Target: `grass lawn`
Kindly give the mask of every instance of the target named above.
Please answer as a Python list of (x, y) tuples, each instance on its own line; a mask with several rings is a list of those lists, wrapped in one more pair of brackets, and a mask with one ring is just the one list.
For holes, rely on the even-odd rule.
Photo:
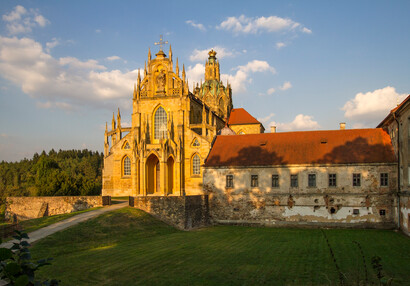
[(177, 230), (136, 209), (124, 208), (114, 212), (110, 212), (48, 237), (35, 244), (32, 248), (33, 257), (37, 259), (49, 257), (54, 258), (51, 266), (45, 266), (38, 274), (44, 277), (61, 279), (61, 285), (261, 285), (338, 285), (338, 274), (325, 239), (325, 234), (334, 252), (337, 264), (349, 281), (364, 280), (362, 257), (358, 248), (352, 241), (360, 242), (364, 253), (370, 282), (376, 282), (375, 273), (371, 266), (371, 257), (377, 255), (381, 257), (384, 270), (387, 275), (399, 279), (392, 285), (410, 285), (410, 239), (398, 232), (379, 230), (365, 230), (333, 229), (329, 230), (311, 229), (260, 228), (229, 226), (210, 227), (188, 232)]

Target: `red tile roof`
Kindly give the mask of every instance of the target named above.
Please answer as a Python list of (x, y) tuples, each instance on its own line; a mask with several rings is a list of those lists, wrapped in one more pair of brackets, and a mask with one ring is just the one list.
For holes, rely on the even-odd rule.
[(229, 125), (252, 124), (261, 124), (260, 122), (248, 113), (245, 109), (241, 108), (235, 108), (237, 109), (232, 109), (229, 117), (228, 124)]
[(299, 164), (338, 164), (361, 163), (394, 163), (396, 160), (389, 135), (382, 129), (358, 129), (323, 131), (286, 132), (280, 133), (268, 133), (244, 135), (237, 135), (217, 136), (205, 164), (206, 167), (217, 166), (259, 166), (276, 165)]

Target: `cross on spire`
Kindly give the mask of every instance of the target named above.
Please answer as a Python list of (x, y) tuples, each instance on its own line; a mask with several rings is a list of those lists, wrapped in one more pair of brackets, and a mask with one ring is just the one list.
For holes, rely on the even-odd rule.
[(163, 39), (163, 35), (161, 33), (160, 37), (160, 41), (158, 42), (153, 43), (156, 45), (159, 45), (160, 47), (160, 51), (162, 51), (162, 47), (164, 44), (168, 44), (168, 41), (165, 41), (164, 43)]

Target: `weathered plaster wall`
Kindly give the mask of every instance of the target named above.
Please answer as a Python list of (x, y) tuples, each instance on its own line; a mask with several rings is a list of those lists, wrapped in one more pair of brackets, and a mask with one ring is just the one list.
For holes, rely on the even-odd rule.
[(10, 219), (15, 215), (18, 220), (24, 220), (60, 214), (69, 213), (103, 205), (102, 196), (65, 196), (61, 197), (8, 197), (6, 203), (6, 218)]
[(130, 206), (138, 208), (164, 221), (181, 229), (189, 229), (204, 226), (209, 224), (209, 215), (208, 196), (148, 196), (142, 197), (130, 197)]
[(410, 236), (410, 192), (408, 192), (400, 194), (400, 226), (402, 231), (406, 234)]
[[(206, 168), (204, 172), (204, 191), (209, 194), (210, 216), (213, 221), (220, 222), (238, 223), (243, 222), (269, 224), (294, 223), (323, 224), (376, 225), (383, 227), (394, 227), (394, 223), (396, 210), (394, 193), (396, 189), (396, 181), (397, 177), (395, 165), (377, 165), (311, 166), (266, 167), (238, 168)], [(337, 173), (337, 187), (328, 187), (328, 173)], [(352, 187), (352, 173), (361, 173), (361, 187)], [(389, 187), (380, 186), (380, 173), (389, 173)], [(290, 186), (290, 174), (298, 174), (298, 188)], [(316, 187), (308, 187), (308, 174), (316, 174)], [(272, 174), (279, 174), (279, 188), (272, 188)], [(233, 175), (234, 188), (226, 188), (226, 175)], [(251, 175), (258, 175), (258, 187), (251, 187)]]

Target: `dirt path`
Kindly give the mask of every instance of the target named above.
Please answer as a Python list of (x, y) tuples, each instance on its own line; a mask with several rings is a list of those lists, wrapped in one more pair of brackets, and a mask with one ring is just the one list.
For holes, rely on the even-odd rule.
[[(63, 220), (32, 232), (28, 234), (29, 238), (28, 242), (32, 243), (47, 236), (70, 227), (79, 223), (95, 217), (107, 212), (115, 210), (128, 206), (128, 201), (123, 202), (106, 207), (92, 211), (87, 212), (76, 215), (65, 220)], [(11, 240), (0, 245), (0, 248), (10, 248), (16, 240)]]

